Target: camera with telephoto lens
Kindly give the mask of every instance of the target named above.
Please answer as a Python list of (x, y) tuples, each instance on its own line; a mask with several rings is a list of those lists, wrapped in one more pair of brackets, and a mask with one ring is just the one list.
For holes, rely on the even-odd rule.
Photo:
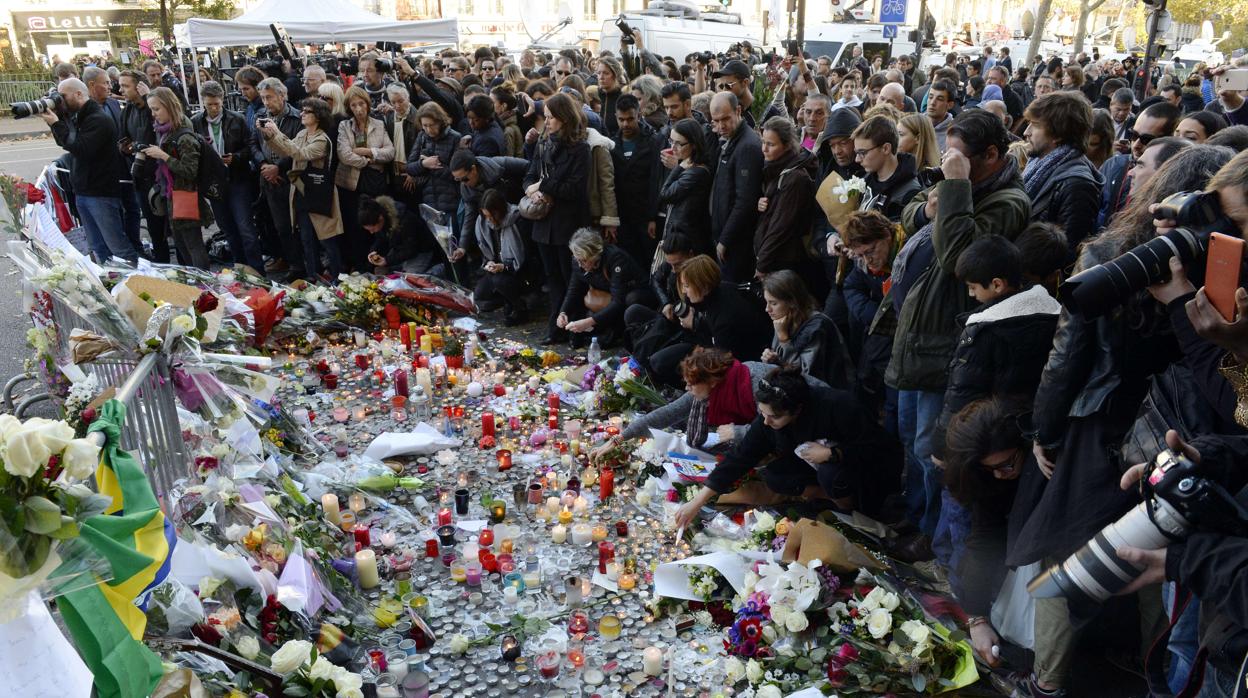
[(615, 20), (615, 25), (621, 33), (622, 42), (626, 44), (631, 44), (635, 42), (634, 33), (633, 28), (625, 21), (623, 13)]
[(945, 174), (940, 167), (921, 168), (915, 175), (923, 189), (931, 188), (945, 179)]
[(59, 112), (63, 102), (62, 96), (56, 91), (46, 97), (31, 101), (10, 103), (10, 108), (15, 120), (50, 111)]
[(714, 58), (714, 54), (710, 51), (704, 51), (696, 55), (696, 61), (700, 64), (704, 65), (708, 65)]
[(1116, 521), (1106, 526), (1082, 547), (1063, 562), (1044, 571), (1027, 585), (1031, 595), (1038, 598), (1064, 597), (1074, 604), (1099, 604), (1126, 587), (1145, 571), (1119, 557), (1115, 551), (1127, 546), (1144, 550), (1157, 550), (1184, 539), (1191, 533), (1198, 530), (1222, 533), (1229, 536), (1242, 537), (1248, 532), (1248, 514), (1220, 484), (1203, 476), (1198, 465), (1180, 453), (1167, 449), (1156, 456), (1153, 467), (1140, 481), (1144, 500)]
[(394, 69), (394, 64), (390, 59), (382, 58), (376, 58), (372, 61), (375, 69), (380, 73), (386, 74), (392, 72)]
[(1204, 256), (1211, 232), (1237, 231), (1237, 225), (1222, 213), (1217, 191), (1204, 192), (1178, 192), (1164, 199), (1155, 209), (1154, 218), (1158, 220), (1173, 220), (1180, 226), (1167, 233), (1155, 237), (1112, 260), (1085, 270), (1073, 276), (1059, 286), (1057, 297), (1067, 309), (1089, 318), (1099, 317), (1124, 303), (1135, 293), (1169, 278), (1169, 258), (1177, 256), (1186, 267)]

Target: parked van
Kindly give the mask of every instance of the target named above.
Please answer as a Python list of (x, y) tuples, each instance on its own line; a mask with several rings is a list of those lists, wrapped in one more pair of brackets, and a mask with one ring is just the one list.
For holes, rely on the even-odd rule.
[[(762, 42), (762, 28), (742, 25), (740, 15), (718, 11), (704, 11), (691, 2), (676, 0), (652, 0), (646, 10), (626, 12), (622, 17), (628, 26), (641, 35), (644, 48), (659, 56), (670, 56), (679, 61), (689, 54), (709, 51), (718, 53), (727, 51), (734, 45), (747, 40), (758, 51)], [(621, 33), (616, 24), (616, 17), (603, 23), (598, 49), (618, 51)]]
[[(856, 45), (862, 47), (864, 57), (870, 62), (878, 55), (886, 64), (891, 57), (907, 54), (914, 55), (916, 48), (917, 28), (909, 25), (887, 25), (875, 23), (821, 23), (806, 28), (804, 49), (813, 59), (826, 55), (832, 59), (832, 65), (849, 65), (853, 54), (851, 49)], [(885, 26), (896, 27), (897, 35), (895, 39), (884, 38)]]

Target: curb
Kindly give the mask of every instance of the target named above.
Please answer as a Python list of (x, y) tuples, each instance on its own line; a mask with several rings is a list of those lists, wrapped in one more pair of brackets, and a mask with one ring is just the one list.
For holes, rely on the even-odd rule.
[(30, 131), (28, 132), (0, 133), (0, 142), (7, 142), (27, 140), (51, 135), (50, 131)]

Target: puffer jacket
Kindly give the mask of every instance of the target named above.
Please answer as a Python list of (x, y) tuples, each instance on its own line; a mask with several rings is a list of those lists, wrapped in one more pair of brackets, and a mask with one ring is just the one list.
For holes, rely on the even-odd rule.
[(753, 238), (756, 270), (764, 274), (782, 270), (800, 270), (812, 260), (806, 244), (812, 229), (816, 207), (811, 205), (817, 187), (818, 161), (810, 152), (800, 149), (790, 151), (777, 160), (765, 163), (763, 167), (763, 197), (768, 199), (767, 209), (759, 215)]
[(493, 157), (506, 155), (506, 147), (503, 129), (497, 120), (493, 120), (481, 131), (469, 131), (470, 141), (469, 149), (478, 157)]
[(604, 246), (598, 266), (592, 271), (584, 271), (574, 258), (567, 292), (561, 310), (570, 314), (582, 307), (583, 298), (590, 289), (609, 293), (612, 299), (604, 309), (592, 315), (596, 325), (606, 329), (621, 324), (626, 306), (626, 297), (632, 291), (646, 285), (648, 280), (644, 272), (627, 252), (618, 247), (609, 244)]
[(534, 242), (552, 245), (567, 245), (576, 230), (590, 224), (588, 199), (589, 195), (589, 180), (595, 176), (592, 170), (590, 148), (587, 142), (564, 143), (563, 141), (546, 139), (540, 145), (537, 155), (531, 160), (524, 181), (525, 188), (541, 180), (540, 191), (551, 199), (553, 204), (549, 213), (542, 219), (533, 221), (532, 234)]
[[(1028, 223), (1030, 215), (1030, 201), (1023, 189), (1021, 178), (1011, 158), (1004, 166), (1015, 169), (1005, 171), (990, 190), (974, 193), (970, 180), (944, 180), (931, 189), (938, 195), (938, 208), (932, 231), (933, 258), (909, 286), (900, 308), (886, 383), (897, 390), (945, 391), (948, 365), (953, 356), (959, 330), (956, 317), (972, 308), (973, 301), (955, 275), (956, 263), (963, 251), (975, 240), (996, 233), (1014, 241)], [(909, 236), (914, 236), (925, 223), (923, 211), (929, 189), (919, 193), (903, 212), (902, 222)], [(898, 292), (896, 279), (892, 290), (895, 297)], [(916, 244), (913, 237), (907, 244)]]
[(711, 222), (708, 211), (713, 175), (709, 167), (700, 165), (685, 169), (678, 166), (673, 168), (660, 191), (659, 200), (660, 206), (668, 208), (663, 235), (673, 232), (683, 233), (691, 239), (699, 253), (714, 254), (714, 242), (711, 237)]
[(612, 152), (615, 144), (612, 140), (594, 129), (589, 128), (587, 141), (591, 149), (592, 168), (589, 179), (589, 202), (590, 216), (594, 225), (607, 226), (619, 226), (620, 222), (615, 189), (615, 173)]
[[(460, 185), (455, 182), (450, 167), (450, 161), (459, 144), (461, 134), (447, 127), (437, 138), (432, 138), (427, 131), (422, 131), (417, 138), (416, 144), (411, 147), (407, 164), (407, 173), (417, 180), (423, 203), (443, 212), (453, 212), (458, 208)], [(440, 159), (442, 167), (432, 170), (424, 168), (421, 159), (434, 154)]]
[(1083, 155), (1062, 162), (1046, 180), (1031, 201), (1031, 220), (1054, 223), (1062, 227), (1065, 231), (1072, 261), (1078, 244), (1096, 232), (1096, 220), (1090, 213), (1098, 208), (1101, 200), (1104, 178), (1094, 165)]

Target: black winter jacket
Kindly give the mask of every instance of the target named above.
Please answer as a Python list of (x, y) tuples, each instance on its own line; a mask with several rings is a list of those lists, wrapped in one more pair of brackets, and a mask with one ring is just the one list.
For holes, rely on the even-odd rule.
[(800, 366), (802, 373), (822, 381), (835, 388), (848, 389), (852, 384), (850, 360), (843, 338), (833, 321), (822, 313), (816, 312), (801, 326), (794, 333), (787, 342), (780, 342), (778, 336), (773, 336), (770, 347), (779, 357), (777, 363), (781, 365), (795, 364)]
[(567, 291), (562, 307), (562, 312), (570, 314), (582, 308), (584, 295), (591, 289), (607, 292), (611, 295), (611, 301), (605, 309), (592, 315), (596, 325), (605, 328), (622, 324), (623, 315), (627, 305), (626, 298), (628, 293), (647, 284), (646, 275), (628, 253), (613, 245), (605, 245), (597, 268), (589, 272), (584, 271), (574, 258)]
[[(254, 166), (259, 169), (260, 165), (267, 163), (276, 164), (283, 175), (289, 171), (292, 164), (292, 158), (280, 154), (267, 148), (267, 141), (259, 130), (252, 128), (251, 133), (251, 155)], [(294, 108), (291, 104), (287, 103), (285, 110), (279, 116), (272, 116), (265, 110), (258, 113), (257, 118), (271, 118), (277, 126), (279, 131), (292, 140), (303, 129), (300, 112)]]
[(401, 215), (397, 230), (383, 229), (374, 235), (370, 250), (385, 258), (387, 268), (396, 269), (404, 262), (422, 253), (434, 252), (435, 262), (446, 262), (445, 252), (432, 233), (419, 216), (409, 214)]
[(625, 155), (622, 136), (618, 132), (613, 138), (615, 145), (611, 152), (615, 175), (614, 180), (620, 220), (625, 224), (644, 224), (657, 220), (659, 190), (664, 173), (659, 158), (659, 149), (654, 129), (642, 119), (639, 123), (639, 131), (633, 144), (634, 148), (631, 155)]
[(734, 284), (722, 283), (700, 302), (691, 305), (695, 313), (692, 331), (700, 346), (712, 346), (728, 350), (740, 361), (757, 361), (769, 344), (770, 320), (756, 297), (740, 290)]
[(668, 208), (663, 235), (673, 232), (679, 232), (691, 238), (698, 252), (714, 255), (714, 241), (711, 235), (711, 219), (708, 212), (713, 176), (711, 170), (705, 166), (696, 166), (685, 169), (677, 166), (669, 173), (660, 193), (659, 200), (660, 205)]
[[(422, 202), (440, 211), (454, 213), (458, 207), (460, 187), (455, 181), (450, 168), (450, 161), (459, 144), (461, 135), (456, 130), (445, 128), (437, 138), (431, 137), (428, 132), (422, 131), (417, 138), (415, 145), (410, 148), (407, 164), (407, 173), (416, 179)], [(437, 156), (442, 166), (436, 169), (426, 169), (420, 160), (428, 156)]]
[(472, 153), (478, 157), (493, 157), (505, 155), (506, 151), (505, 137), (502, 129), (497, 119), (493, 119), (483, 131), (469, 131), (471, 141), (469, 147)]
[[(222, 111), (221, 128), (225, 155), (233, 155), (233, 159), (229, 167), (231, 181), (241, 181), (245, 178), (251, 177), (253, 172), (250, 163), (250, 132), (242, 115), (227, 109)], [(191, 118), (193, 130), (211, 143), (212, 140), (205, 112), (201, 112)]]
[(1104, 180), (1100, 173), (1085, 156), (1065, 160), (1049, 177), (1032, 198), (1031, 220), (1054, 223), (1062, 227), (1065, 231), (1072, 260), (1079, 244), (1097, 231), (1096, 220), (1090, 213), (1099, 208)]
[(80, 109), (66, 118), (61, 118), (51, 126), (55, 142), (73, 156), (73, 165), (70, 172), (70, 180), (75, 196), (119, 197), (121, 190), (118, 174), (120, 167), (118, 161), (122, 157), (117, 148), (118, 130), (113, 118), (96, 102), (88, 99)]
[(865, 180), (868, 190), (872, 193), (869, 205), (872, 209), (878, 210), (894, 222), (898, 222), (906, 206), (922, 188), (916, 176), (917, 172), (916, 160), (911, 153), (898, 153), (898, 167), (887, 181), (881, 182), (875, 173), (866, 174)]
[(767, 211), (760, 213), (753, 237), (754, 264), (757, 271), (765, 274), (782, 270), (802, 271), (814, 260), (807, 247), (817, 207), (811, 204), (817, 188), (818, 162), (812, 154), (803, 148), (788, 153), (776, 161), (766, 162), (763, 167), (763, 196), (768, 199)]
[(751, 243), (758, 218), (757, 203), (761, 195), (763, 162), (760, 136), (743, 121), (735, 133), (721, 148), (711, 190), (710, 203), (711, 228), (715, 243), (725, 245), (726, 258), (722, 266), (727, 281), (744, 282), (752, 278), (755, 270)]
[[(559, 140), (546, 139), (541, 145), (537, 154), (530, 162), (524, 181), (525, 188), (537, 181), (541, 181), (540, 191), (554, 202), (548, 216), (533, 222), (532, 233), (534, 242), (553, 245), (567, 245), (576, 230), (589, 224), (589, 177), (593, 175), (591, 171), (591, 152), (588, 142), (580, 141), (569, 144)], [(543, 176), (543, 162), (545, 167), (545, 176)]]

